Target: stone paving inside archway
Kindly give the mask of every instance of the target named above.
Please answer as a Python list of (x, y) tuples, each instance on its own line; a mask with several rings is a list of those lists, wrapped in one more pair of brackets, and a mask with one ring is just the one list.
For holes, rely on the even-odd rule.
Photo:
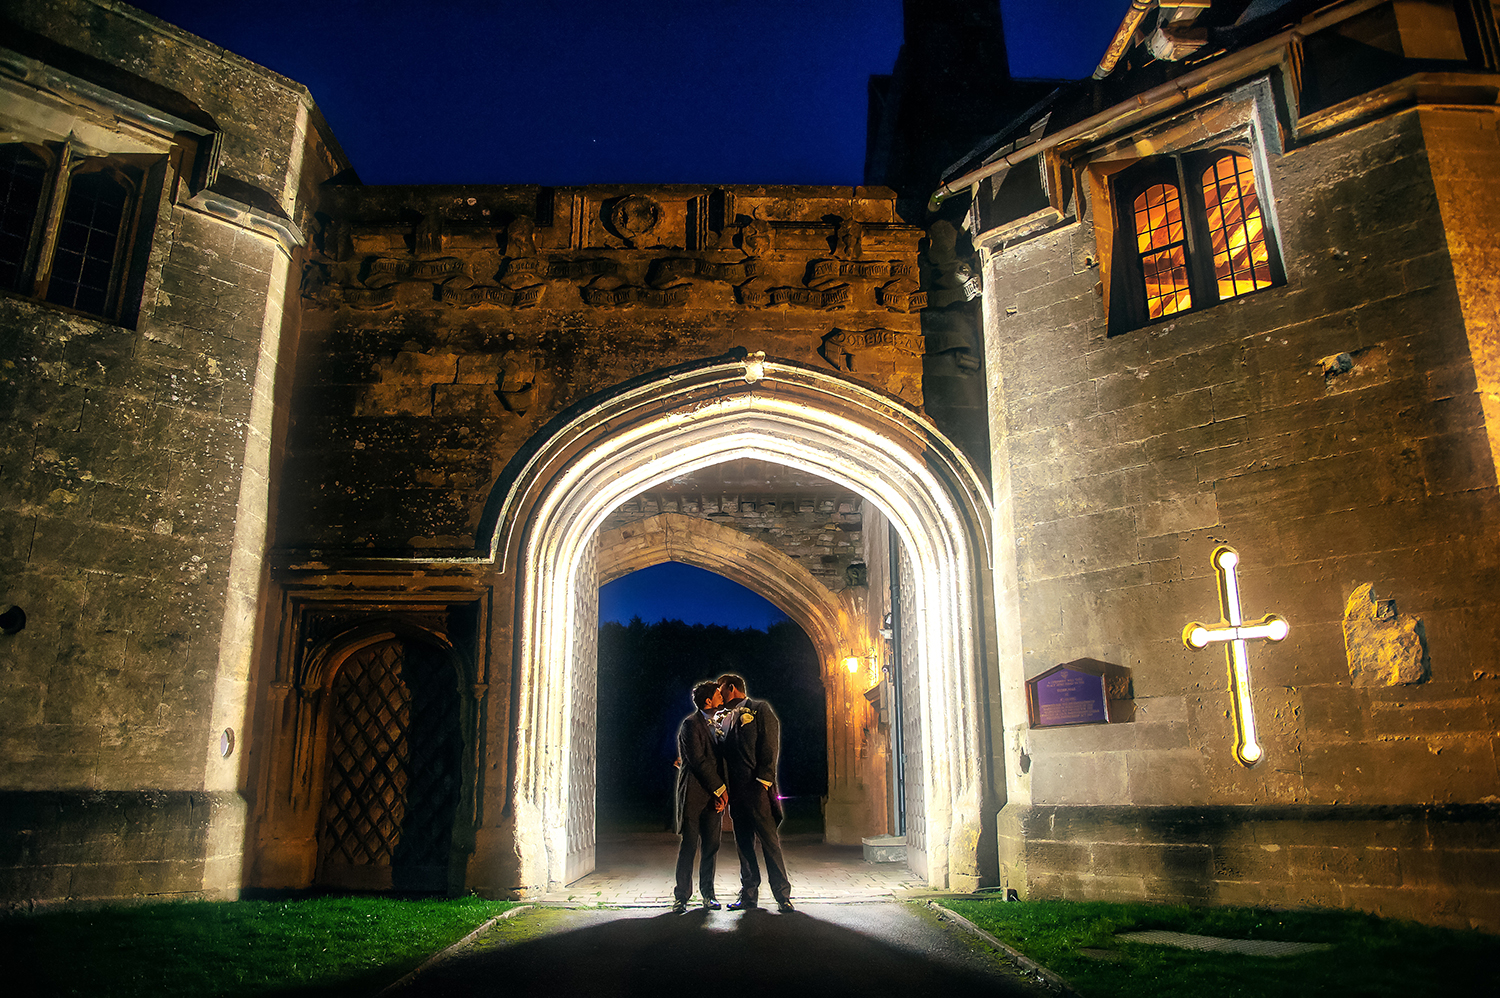
[[(678, 835), (664, 832), (599, 836), (595, 871), (564, 887), (557, 888), (536, 900), (626, 906), (664, 906), (671, 905)], [(794, 902), (846, 902), (890, 899), (929, 891), (927, 884), (903, 864), (865, 862), (860, 847), (826, 845), (819, 836), (792, 835), (782, 838)], [(738, 897), (738, 861), (732, 833), (726, 830), (718, 856), (716, 883), (718, 899), (726, 903)], [(768, 888), (762, 884), (761, 903), (773, 904)]]

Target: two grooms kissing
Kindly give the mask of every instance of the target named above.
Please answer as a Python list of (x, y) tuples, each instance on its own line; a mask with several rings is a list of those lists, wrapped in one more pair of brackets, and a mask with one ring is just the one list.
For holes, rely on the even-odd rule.
[(740, 863), (740, 890), (738, 899), (727, 906), (732, 911), (759, 907), (760, 868), (755, 851), (757, 841), (766, 866), (766, 879), (780, 912), (793, 912), (786, 868), (778, 833), (783, 816), (776, 773), (780, 749), (780, 722), (769, 703), (748, 697), (745, 678), (727, 673), (715, 681), (700, 682), (692, 688), (693, 712), (683, 719), (678, 730), (678, 767), (676, 793), (676, 828), (681, 838), (677, 861), (673, 912), (685, 912), (692, 893), (692, 875), (695, 856), (701, 852), (698, 883), (703, 908), (720, 909), (713, 880), (721, 835), (723, 811), (729, 809)]

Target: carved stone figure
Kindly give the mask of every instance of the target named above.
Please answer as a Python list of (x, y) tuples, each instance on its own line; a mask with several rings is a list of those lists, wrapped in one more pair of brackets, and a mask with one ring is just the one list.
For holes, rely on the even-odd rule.
[(510, 258), (528, 258), (538, 255), (535, 242), (536, 232), (536, 224), (531, 218), (520, 216), (511, 221), (506, 228), (506, 252)]
[(663, 213), (661, 205), (653, 199), (644, 195), (635, 194), (619, 199), (609, 210), (607, 220), (610, 227), (615, 233), (625, 239), (628, 245), (635, 247), (639, 241), (654, 231), (660, 223)]
[(769, 254), (773, 249), (771, 229), (769, 223), (751, 220), (742, 226), (740, 235), (741, 247), (748, 257), (760, 257)]
[(835, 236), (835, 255), (842, 259), (849, 260), (859, 259), (862, 255), (863, 225), (857, 221), (852, 219), (841, 220)]

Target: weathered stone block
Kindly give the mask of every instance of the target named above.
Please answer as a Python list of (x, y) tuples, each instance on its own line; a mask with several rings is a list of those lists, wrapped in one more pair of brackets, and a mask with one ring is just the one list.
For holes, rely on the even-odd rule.
[(1367, 583), (1355, 589), (1346, 603), (1343, 626), (1350, 676), (1355, 687), (1385, 686), (1423, 682), (1429, 674), (1420, 620), (1398, 614), (1393, 600), (1377, 602), (1372, 598), (1373, 584)]
[(1135, 516), (1127, 509), (1067, 518), (1049, 523), (1033, 525), (1024, 537), (1017, 540), (1023, 578), (1041, 579), (1118, 567), (1133, 563), (1138, 555)]
[(1211, 493), (1204, 493), (1200, 495), (1145, 505), (1141, 508), (1138, 523), (1139, 534), (1144, 538), (1191, 531), (1214, 526), (1220, 521), (1215, 495)]

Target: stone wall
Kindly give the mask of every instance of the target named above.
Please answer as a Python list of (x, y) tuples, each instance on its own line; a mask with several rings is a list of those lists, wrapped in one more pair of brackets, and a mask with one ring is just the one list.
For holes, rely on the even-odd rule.
[[(274, 390), (283, 342), (282, 306), (299, 217), (310, 213), (309, 193), (346, 165), (303, 88), (121, 4), (60, 0), (7, 8), (17, 27), (2, 43), (58, 58), (64, 71), (127, 98), (208, 122), (223, 138), (214, 188), (193, 188), (212, 143), (163, 148), (148, 195), (144, 294), (122, 311), (122, 324), (70, 313), (17, 296), (0, 297), (0, 412), (9, 431), (0, 449), (0, 575), (7, 581), (0, 599), (26, 610), (26, 629), (0, 638), (7, 679), (0, 707), (0, 787), (9, 793), (7, 840), (26, 844), (7, 858), (6, 904), (117, 896), (233, 893), (239, 885), (245, 807), (238, 800), (243, 755), (218, 752), (223, 728), (244, 740), (245, 700), (276, 436)], [(146, 818), (99, 819), (98, 800), (145, 793)], [(91, 129), (116, 127), (108, 112), (81, 99), (73, 112)]]
[(1028, 887), (1036, 896), (1088, 900), (1153, 901), (1280, 908), (1313, 907), (1357, 908), (1385, 916), (1467, 928), (1500, 926), (1500, 891), (1494, 890), (1500, 858), (1500, 810), (1493, 805), (1415, 806), (1340, 806), (1288, 805), (1205, 807), (1095, 807), (1040, 805), (1027, 809), (1020, 823), (1031, 871)]
[(226, 859), (239, 863), (241, 842), (233, 836), (227, 841), (215, 834), (216, 825), (243, 825), (244, 799), (237, 793), (147, 790), (143, 791), (33, 792), (0, 791), (0, 833), (6, 846), (0, 857), (0, 895), (14, 911), (54, 905), (212, 897), (222, 896), (213, 887), (212, 866)]
[(879, 189), (654, 187), (530, 188), (526, 187), (330, 188), (313, 238), (320, 251), (305, 281), (302, 360), (278, 539), (289, 550), (452, 553), (488, 549), (486, 502), (513, 456), (550, 420), (584, 398), (653, 371), (741, 348), (846, 374), (919, 406), (922, 398), (915, 250), (921, 233), (895, 217), (893, 194)]
[[(1286, 269), (1286, 284), (1112, 337), (1108, 335), (1094, 214), (990, 255), (986, 284), (993, 434), (1012, 520), (1024, 676), (1084, 658), (1128, 670), (1134, 693), (1126, 724), (1016, 731), (1022, 764), (1009, 777), (1023, 828), (1033, 828), (1024, 806), (1447, 806), (1492, 800), (1498, 787), (1494, 719), (1500, 703), (1495, 617), (1500, 574), (1493, 543), (1500, 520), (1494, 465), (1443, 218), (1438, 211), (1422, 118), (1408, 111), (1267, 159), (1268, 206)], [(1292, 627), (1285, 642), (1251, 644), (1251, 674), (1265, 760), (1251, 769), (1235, 763), (1223, 649), (1187, 650), (1180, 636), (1187, 621), (1219, 619), (1210, 551), (1224, 542), (1240, 550), (1244, 615), (1282, 614)], [(1359, 664), (1388, 654), (1364, 645), (1351, 598), (1370, 583), (1389, 627), (1415, 636), (1377, 678)], [(1031, 883), (1046, 891), (1052, 872), (1080, 869), (1026, 843)], [(1351, 812), (1342, 834), (1357, 842), (1367, 819)], [(1320, 827), (1336, 827), (1337, 807)]]

